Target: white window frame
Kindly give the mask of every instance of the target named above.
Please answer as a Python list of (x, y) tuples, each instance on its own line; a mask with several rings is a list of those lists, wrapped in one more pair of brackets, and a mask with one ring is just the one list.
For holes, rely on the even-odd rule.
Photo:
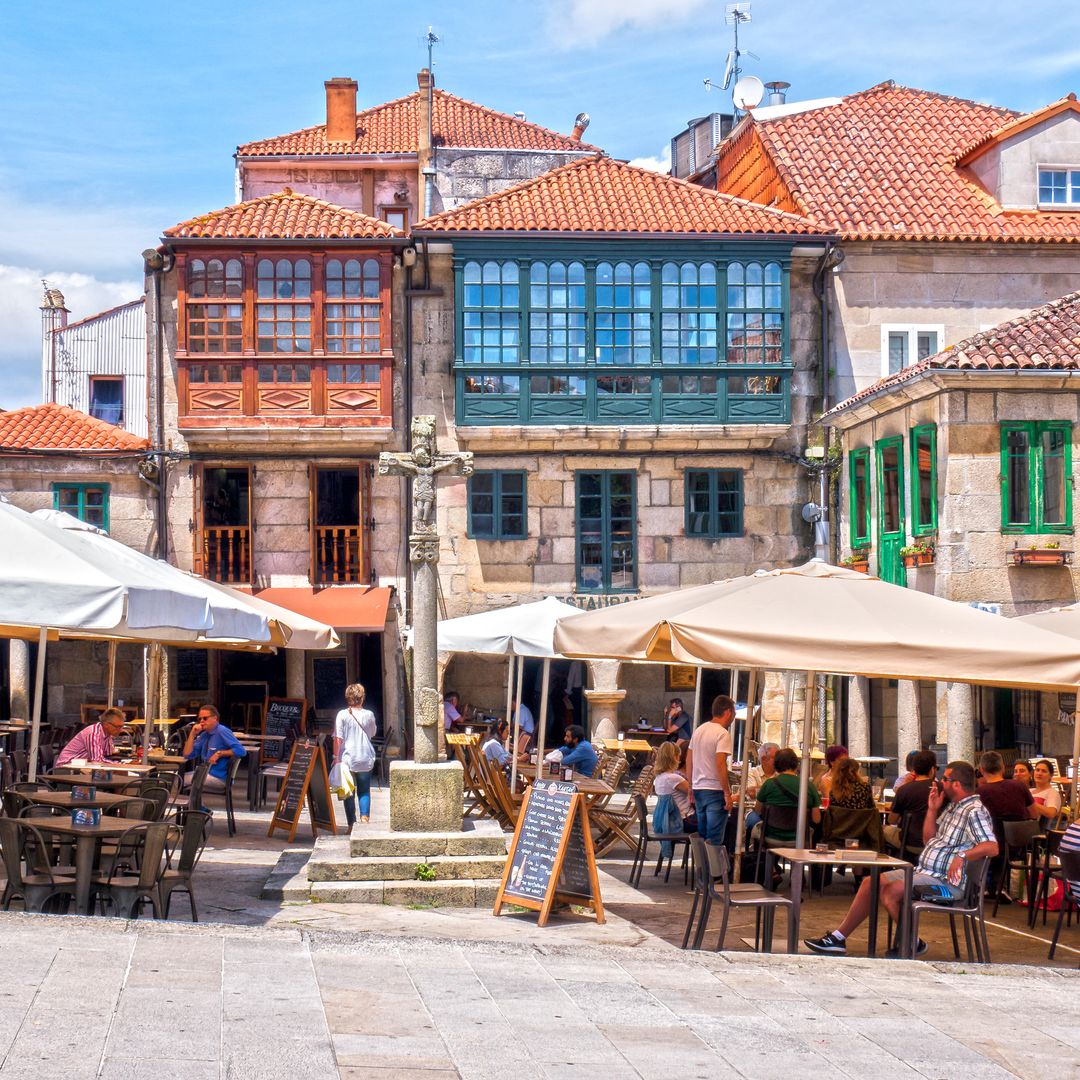
[(933, 352), (940, 352), (945, 346), (945, 324), (923, 324), (905, 323), (903, 324), (881, 324), (881, 374), (883, 378), (889, 376), (889, 338), (891, 334), (902, 333), (908, 335), (908, 357), (917, 357), (908, 361), (907, 368), (917, 361), (918, 333), (935, 333), (937, 337), (937, 347)]
[[(1039, 163), (1036, 167), (1035, 190), (1037, 207), (1042, 210), (1063, 211), (1080, 211), (1080, 184), (1074, 189), (1069, 178), (1074, 173), (1080, 173), (1080, 165)], [(1064, 203), (1043, 203), (1039, 197), (1041, 184), (1041, 175), (1043, 171), (1056, 172), (1064, 172), (1066, 176), (1066, 195), (1074, 195), (1074, 201), (1068, 201)]]

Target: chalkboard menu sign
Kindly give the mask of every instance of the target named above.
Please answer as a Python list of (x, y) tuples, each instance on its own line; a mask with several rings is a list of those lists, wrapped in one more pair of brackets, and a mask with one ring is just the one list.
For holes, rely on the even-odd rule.
[(539, 778), (528, 791), (520, 813), (495, 903), (494, 914), (499, 915), (505, 902), (540, 911), (539, 926), (545, 925), (554, 901), (592, 906), (598, 922), (604, 922), (586, 803), (574, 783)]
[(304, 730), (306, 703), (304, 699), (268, 698), (263, 711), (262, 732), (263, 736), (282, 736), (278, 739), (269, 739), (262, 744), (262, 759), (265, 764), (283, 760), (287, 738), (297, 738)]
[(206, 691), (209, 687), (208, 658), (208, 649), (178, 649), (176, 653), (177, 661), (177, 691), (183, 692)]
[(317, 742), (303, 738), (294, 744), (268, 833), (271, 837), (276, 829), (287, 829), (289, 843), (294, 840), (304, 806), (307, 805), (313, 838), (320, 828), (333, 834), (337, 832), (325, 759)]
[(312, 662), (315, 708), (318, 712), (337, 711), (346, 707), (344, 692), (348, 682), (346, 657), (342, 656), (315, 657)]

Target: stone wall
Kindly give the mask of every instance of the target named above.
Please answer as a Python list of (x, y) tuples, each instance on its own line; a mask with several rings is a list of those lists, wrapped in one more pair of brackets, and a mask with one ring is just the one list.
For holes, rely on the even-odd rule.
[(1004, 245), (844, 243), (845, 259), (839, 271), (831, 275), (831, 340), (832, 401), (840, 401), (877, 381), (884, 373), (882, 354), (882, 326), (888, 324), (943, 326), (942, 348), (1080, 288), (1080, 263), (1073, 252), (1049, 245)]
[(572, 152), (537, 152), (531, 151), (436, 148), (433, 165), (438, 169), (432, 203), (432, 213), (453, 209), (468, 202), (493, 194), (582, 157), (593, 156), (592, 151)]
[[(418, 179), (416, 167), (377, 168), (361, 169), (354, 166), (313, 165), (303, 161), (293, 162), (281, 161), (270, 163), (245, 163), (242, 175), (242, 201), (276, 193), (287, 187), (297, 192), (337, 205), (353, 209), (377, 218), (381, 216), (380, 208), (387, 205), (405, 206), (396, 196), (400, 191), (406, 192), (412, 220), (416, 220), (423, 212), (417, 195)], [(373, 177), (370, 196), (365, 198), (364, 176), (369, 174)]]

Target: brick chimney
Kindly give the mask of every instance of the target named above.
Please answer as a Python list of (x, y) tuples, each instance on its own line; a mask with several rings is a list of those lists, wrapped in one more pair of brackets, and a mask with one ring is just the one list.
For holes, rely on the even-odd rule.
[(432, 102), (434, 78), (429, 69), (422, 69), (417, 73), (418, 91), (418, 190), (420, 194), (419, 201), (425, 217), (431, 212), (431, 181), (426, 172), (432, 167)]
[(357, 84), (354, 79), (338, 77), (326, 81), (324, 85), (326, 93), (326, 129), (327, 139), (332, 142), (353, 142), (356, 137), (356, 106)]

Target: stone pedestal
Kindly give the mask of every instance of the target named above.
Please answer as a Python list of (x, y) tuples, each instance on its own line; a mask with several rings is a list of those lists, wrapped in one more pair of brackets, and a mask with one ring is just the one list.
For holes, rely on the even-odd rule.
[(449, 762), (425, 763), (405, 761), (390, 763), (390, 827), (393, 831), (416, 832), (448, 832), (461, 830), (463, 819), (463, 769), (457, 760)]
[(626, 690), (585, 690), (584, 695), (588, 705), (590, 726), (590, 740), (595, 742), (605, 739), (616, 738), (619, 730), (618, 715), (618, 705), (626, 696)]
[(848, 681), (848, 720), (847, 743), (850, 754), (857, 757), (870, 755), (870, 723), (871, 703), (870, 680), (865, 677), (851, 677)]

